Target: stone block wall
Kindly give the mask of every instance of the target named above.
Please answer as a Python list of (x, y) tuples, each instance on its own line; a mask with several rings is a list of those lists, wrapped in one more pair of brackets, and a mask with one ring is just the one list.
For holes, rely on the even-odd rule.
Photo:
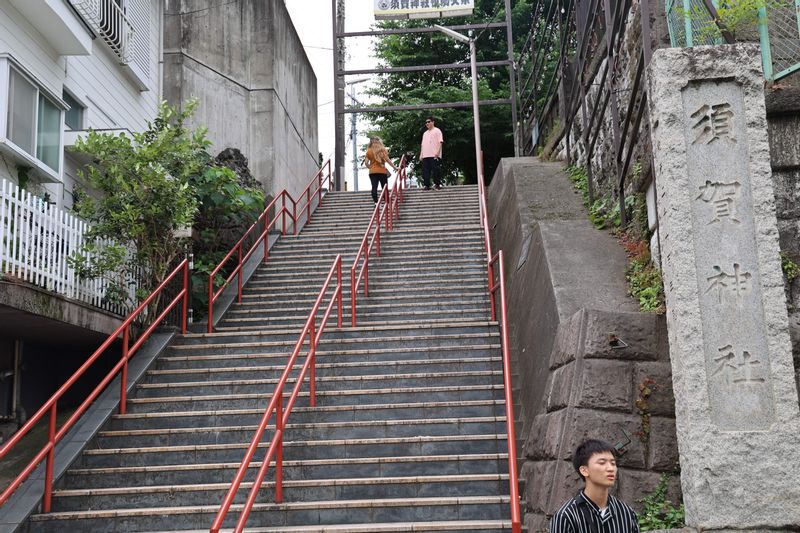
[[(536, 416), (525, 443), (522, 476), (526, 481), (525, 503), (527, 532), (546, 531), (549, 517), (571, 496), (583, 485), (570, 462), (572, 450), (587, 437), (603, 439), (621, 447), (619, 480), (615, 494), (636, 508), (642, 507), (637, 501), (656, 488), (662, 473), (675, 473), (678, 461), (671, 374), (664, 317), (651, 314), (582, 309), (559, 325), (549, 362), (549, 375), (545, 391), (543, 412)], [(673, 502), (680, 499), (679, 477), (672, 476), (669, 493)], [(653, 392), (645, 398), (640, 391), (646, 386)]]

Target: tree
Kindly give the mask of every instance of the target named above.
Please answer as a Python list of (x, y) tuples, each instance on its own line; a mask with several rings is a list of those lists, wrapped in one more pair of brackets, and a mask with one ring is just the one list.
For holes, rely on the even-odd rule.
[[(76, 214), (88, 222), (87, 244), (70, 257), (70, 262), (81, 278), (106, 278), (111, 283), (105, 298), (117, 303), (131, 305), (149, 295), (165, 277), (184, 249), (184, 242), (175, 235), (176, 230), (191, 225), (199, 204), (188, 179), (200, 171), (211, 159), (206, 150), (209, 143), (203, 129), (189, 131), (183, 125), (196, 106), (196, 102), (190, 102), (182, 113), (163, 102), (156, 117), (142, 133), (111, 135), (91, 131), (86, 138), (76, 141), (75, 150), (91, 157), (93, 162), (78, 173), (88, 181), (94, 193), (80, 195), (74, 207)], [(132, 286), (138, 287), (134, 299), (130, 297)]]
[[(418, 158), (425, 117), (432, 114), (444, 134), (443, 175), (447, 182), (477, 183), (472, 109), (438, 109), (430, 111), (402, 111), (367, 115), (377, 126), (376, 134), (382, 137), (393, 155), (411, 152)], [(381, 79), (371, 93), (382, 100), (381, 105), (395, 105), (463, 101), (472, 101), (470, 69), (445, 70), (392, 74)], [(469, 48), (438, 32), (427, 33), (399, 34), (382, 37), (376, 44), (375, 51), (381, 65), (390, 67), (469, 62)], [(514, 150), (510, 106), (482, 106), (480, 110), (481, 133), (486, 176), (490, 179), (501, 157), (513, 156)], [(476, 54), (478, 62), (507, 59), (505, 31), (479, 29)], [(479, 99), (503, 99), (509, 97), (508, 71), (501, 68), (479, 70)], [(445, 19), (436, 22), (444, 25), (501, 21), (505, 19), (504, 0), (477, 0), (473, 17)], [(530, 23), (530, 0), (518, 0), (512, 8), (512, 21), (517, 38), (526, 36)], [(382, 22), (381, 28), (427, 27), (432, 24), (429, 20)], [(413, 173), (419, 177), (420, 171), (418, 164)]]

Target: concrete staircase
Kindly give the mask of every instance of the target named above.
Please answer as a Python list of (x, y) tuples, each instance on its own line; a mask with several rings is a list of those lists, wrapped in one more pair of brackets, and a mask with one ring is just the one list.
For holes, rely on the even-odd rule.
[[(32, 516), (24, 529), (32, 532), (207, 531), (229, 485), (335, 255), (342, 252), (345, 284), (345, 327), (338, 331), (332, 318), (317, 355), (318, 407), (308, 408), (307, 385), (291, 415), (284, 447), (284, 503), (274, 504), (274, 484), (266, 483), (248, 522), (248, 531), (361, 532), (455, 531), (488, 533), (510, 530), (501, 353), (498, 325), (491, 321), (476, 187), (453, 187), (438, 191), (409, 190), (396, 230), (383, 236), (381, 257), (370, 259), (370, 298), (358, 297), (358, 328), (349, 327), (349, 270), (374, 206), (368, 193), (330, 193), (301, 235), (282, 239), (246, 286), (243, 303), (230, 308), (214, 334), (191, 334), (181, 338), (160, 357), (130, 400), (128, 414), (114, 417), (59, 484), (50, 514)], [(242, 503), (260, 462), (255, 462), (236, 501)], [(234, 505), (225, 526), (232, 525), (241, 505)], [(256, 461), (265, 453), (271, 433), (269, 428)]]

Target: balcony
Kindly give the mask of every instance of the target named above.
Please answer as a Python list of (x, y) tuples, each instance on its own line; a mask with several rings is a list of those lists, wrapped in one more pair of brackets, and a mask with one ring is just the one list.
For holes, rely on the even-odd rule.
[(57, 52), (62, 55), (89, 55), (92, 51), (92, 36), (83, 25), (80, 19), (64, 0), (8, 0), (12, 5), (29, 21)]
[(137, 86), (140, 91), (148, 90), (149, 74), (149, 28), (150, 18), (149, 13), (150, 5), (149, 0), (68, 0), (74, 9), (104, 42), (118, 59), (126, 74)]

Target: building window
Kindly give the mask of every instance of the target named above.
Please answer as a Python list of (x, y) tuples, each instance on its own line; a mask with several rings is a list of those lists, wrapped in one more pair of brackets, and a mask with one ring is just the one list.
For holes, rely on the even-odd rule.
[[(60, 173), (60, 164), (62, 148), (62, 138), (63, 104), (47, 94), (30, 78), (8, 61), (1, 61), (0, 72), (4, 64), (8, 65), (7, 76), (7, 99), (3, 103), (7, 104), (6, 137), (17, 152), (21, 151), (42, 164), (56, 174)], [(0, 96), (6, 91), (2, 90)], [(0, 105), (0, 110), (5, 106)]]
[(85, 107), (82, 105), (73, 97), (69, 93), (65, 91), (62, 96), (64, 101), (70, 108), (65, 113), (65, 125), (67, 130), (74, 131), (79, 131), (83, 129), (83, 120)]

